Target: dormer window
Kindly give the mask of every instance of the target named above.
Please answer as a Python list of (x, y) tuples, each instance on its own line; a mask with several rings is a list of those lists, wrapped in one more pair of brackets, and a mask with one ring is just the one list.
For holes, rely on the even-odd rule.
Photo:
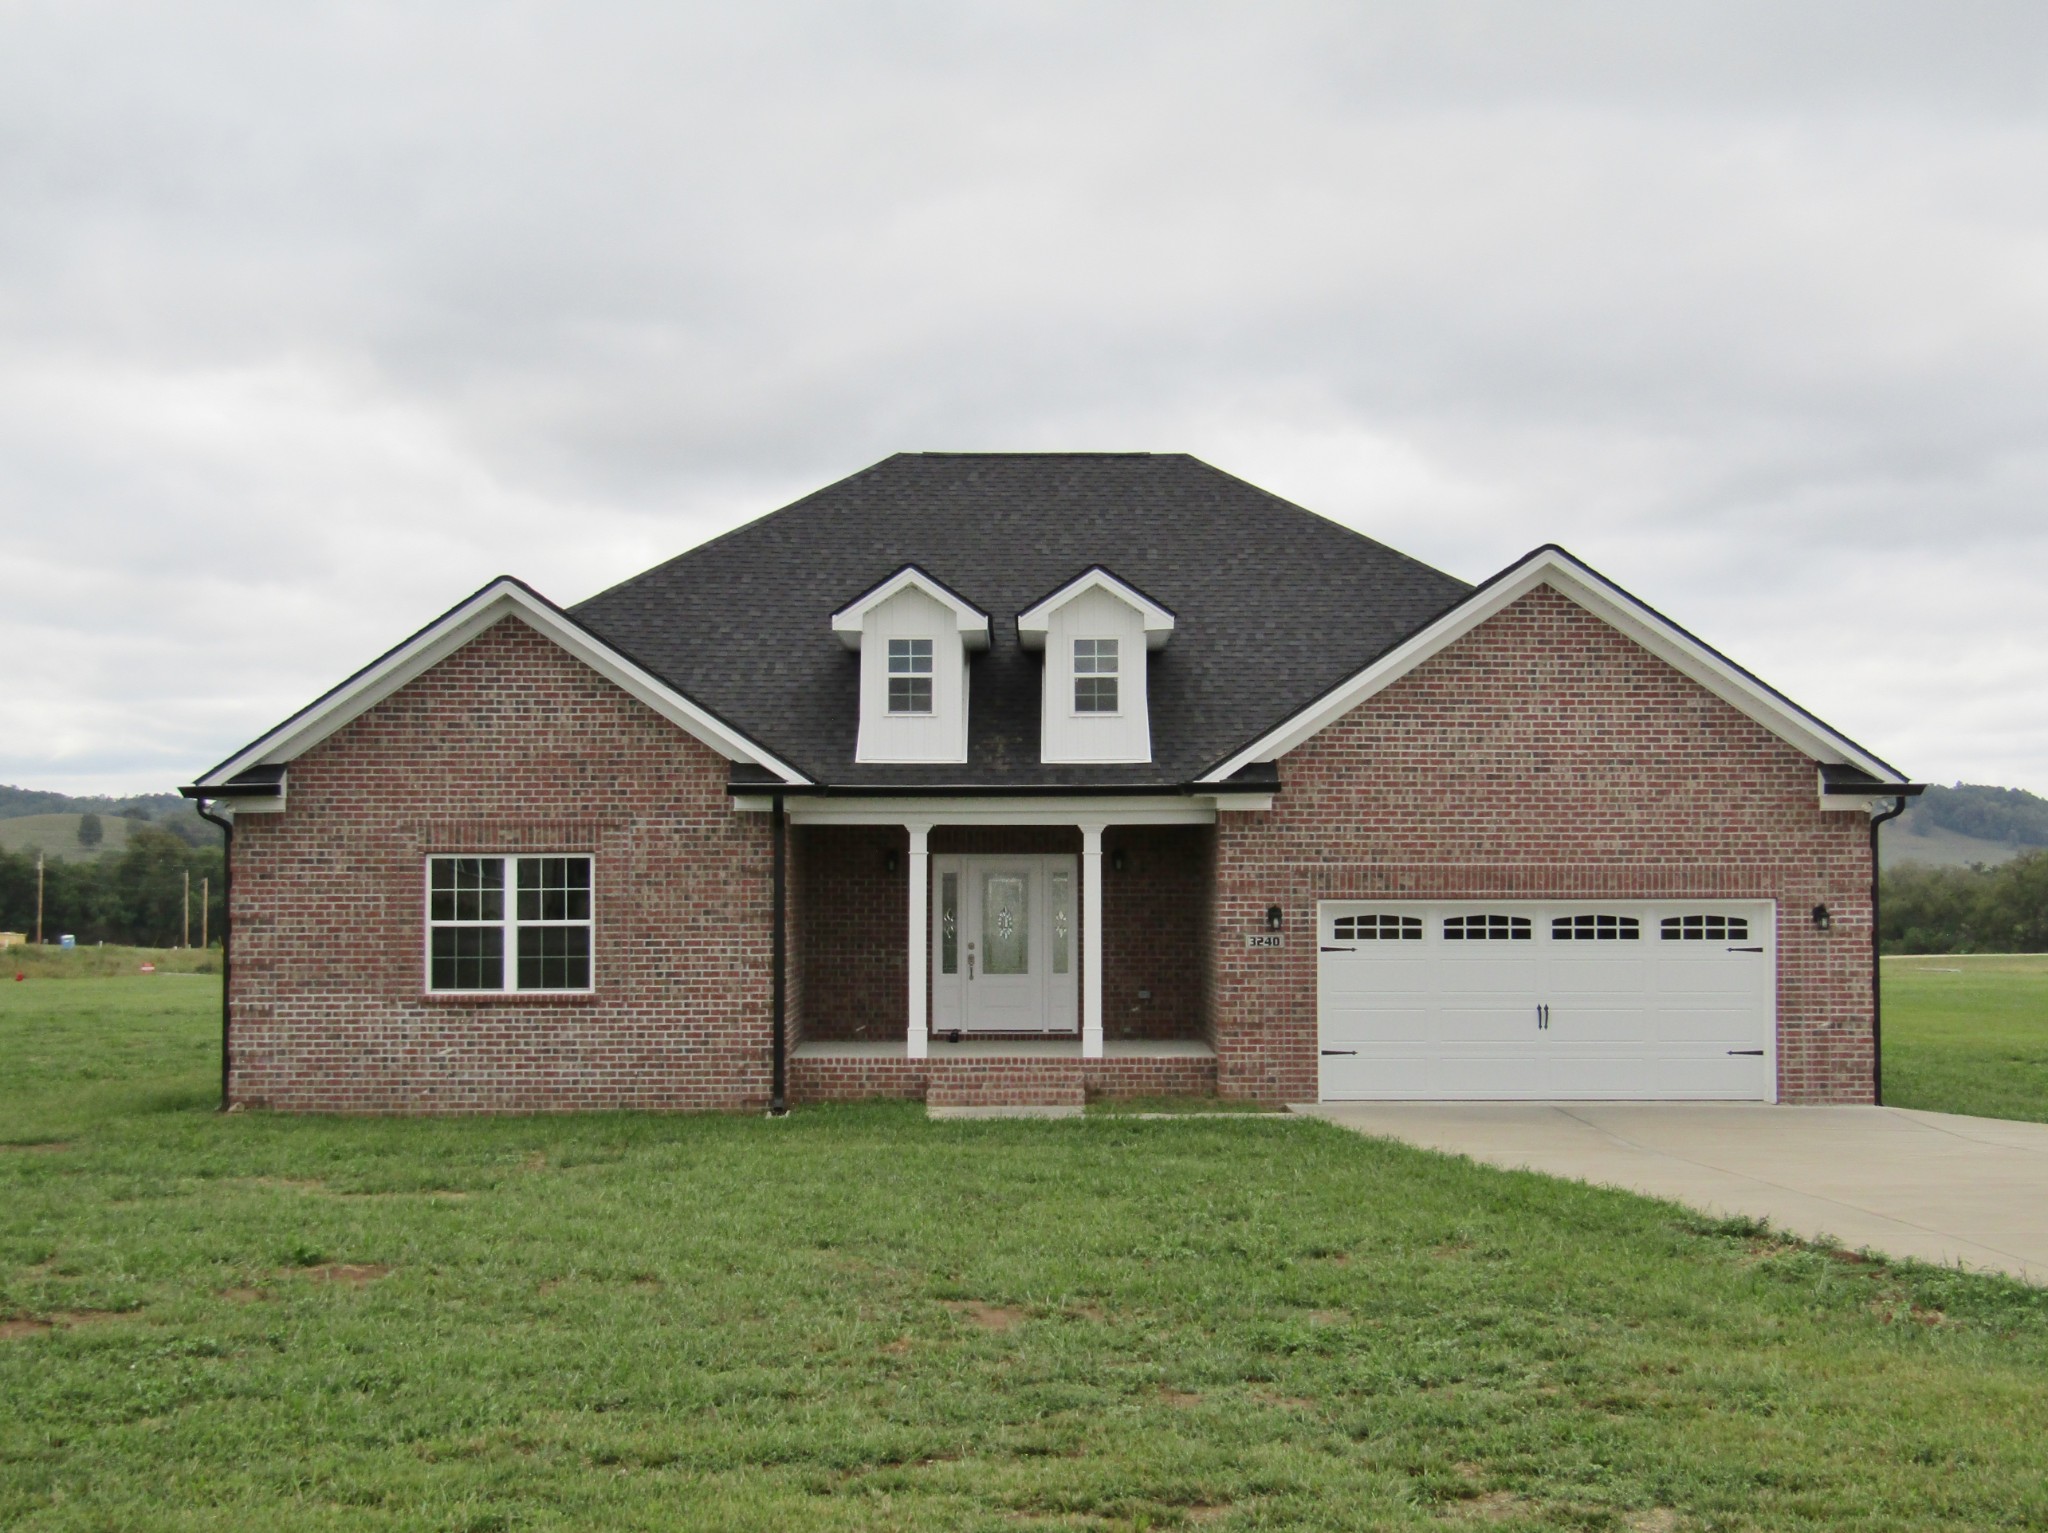
[(1114, 714), (1118, 713), (1118, 640), (1114, 638), (1085, 638), (1074, 640), (1074, 712), (1078, 714)]
[(1086, 571), (1017, 616), (1019, 641), (1025, 649), (1044, 651), (1040, 760), (1047, 763), (1118, 763), (1151, 761), (1148, 694), (1148, 652), (1165, 647), (1175, 625), (1173, 613), (1100, 566)]
[(906, 566), (833, 615), (832, 628), (843, 644), (859, 654), (858, 692), (860, 721), (855, 760), (860, 762), (961, 763), (967, 760), (968, 708), (968, 653), (989, 647), (989, 618), (949, 588), (915, 567)]
[(888, 641), (888, 711), (892, 714), (930, 714), (933, 710), (933, 640), (926, 638), (893, 638)]

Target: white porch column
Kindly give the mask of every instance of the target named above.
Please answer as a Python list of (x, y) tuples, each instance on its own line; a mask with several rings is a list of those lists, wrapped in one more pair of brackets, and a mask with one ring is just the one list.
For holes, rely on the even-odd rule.
[(1082, 1054), (1084, 1058), (1102, 1058), (1104, 1051), (1103, 990), (1103, 931), (1102, 822), (1082, 822), (1078, 825), (1083, 837), (1082, 864), (1083, 931), (1082, 936)]
[(928, 1057), (928, 995), (930, 982), (928, 840), (930, 823), (906, 823), (909, 841), (908, 977), (907, 1054), (912, 1060)]

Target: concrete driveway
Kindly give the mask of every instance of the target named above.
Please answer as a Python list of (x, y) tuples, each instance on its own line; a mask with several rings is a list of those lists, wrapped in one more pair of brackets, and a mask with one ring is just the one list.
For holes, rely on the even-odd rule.
[(1775, 1106), (1731, 1103), (1326, 1103), (1293, 1109), (1363, 1132), (1484, 1161), (1638, 1191), (1717, 1214), (1767, 1217), (1775, 1227), (1808, 1238), (1831, 1236), (1850, 1248), (1990, 1270), (2048, 1283), (2048, 1125), (1888, 1108)]

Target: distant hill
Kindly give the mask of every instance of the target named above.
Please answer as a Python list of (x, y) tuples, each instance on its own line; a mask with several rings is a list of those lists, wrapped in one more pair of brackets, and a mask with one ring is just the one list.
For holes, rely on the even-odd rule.
[[(82, 796), (0, 785), (0, 849), (17, 850), (26, 845), (37, 845), (48, 854), (72, 857), (94, 853), (77, 847), (75, 829), (76, 817), (89, 812), (99, 815), (107, 831), (104, 849), (125, 843), (126, 830), (115, 830), (115, 820), (144, 820), (161, 826), (197, 846), (219, 845), (220, 830), (200, 817), (192, 804), (176, 793), (166, 792), (116, 797), (104, 795)], [(72, 828), (63, 834), (63, 852), (56, 840), (37, 840), (20, 829), (17, 822), (26, 819), (45, 820), (53, 817), (71, 820)], [(34, 834), (56, 837), (60, 832), (51, 828)]]
[(83, 846), (78, 839), (78, 826), (84, 815), (73, 813), (51, 813), (0, 817), (0, 852), (43, 852), (48, 858), (70, 861), (95, 861), (104, 856), (117, 855), (126, 848), (130, 834), (141, 822), (116, 816), (101, 815), (102, 838), (98, 846)]
[(1881, 833), (1880, 860), (1886, 868), (1913, 862), (1933, 866), (1999, 865), (2026, 851), (2048, 847), (2048, 800), (2025, 790), (1958, 783), (1952, 787), (1933, 786), (1897, 820), (1886, 825)]

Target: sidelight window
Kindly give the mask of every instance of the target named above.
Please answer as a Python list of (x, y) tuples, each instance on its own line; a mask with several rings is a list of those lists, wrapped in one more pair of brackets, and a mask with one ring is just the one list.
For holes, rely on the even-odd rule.
[(589, 856), (505, 857), (433, 856), (428, 867), (428, 990), (436, 992), (580, 992), (592, 989), (592, 860)]

